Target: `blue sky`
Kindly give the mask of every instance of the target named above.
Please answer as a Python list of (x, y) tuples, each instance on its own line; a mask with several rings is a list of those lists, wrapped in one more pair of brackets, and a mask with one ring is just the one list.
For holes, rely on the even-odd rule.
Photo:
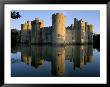
[(66, 17), (66, 26), (71, 26), (69, 25), (74, 24), (74, 18), (76, 18), (80, 20), (81, 19), (88, 22), (88, 24), (93, 24), (94, 26), (94, 32), (96, 33), (100, 33), (100, 11), (98, 10), (57, 10), (59, 11), (53, 10), (15, 10), (18, 11), (21, 15), (22, 17), (18, 19), (11, 19), (11, 29), (15, 28), (20, 29), (21, 24), (24, 23), (26, 22), (24, 21), (29, 21), (27, 20), (31, 21), (38, 17), (39, 19), (44, 20), (46, 28), (47, 26), (51, 26), (52, 24), (52, 14), (57, 13), (64, 13), (64, 14)]

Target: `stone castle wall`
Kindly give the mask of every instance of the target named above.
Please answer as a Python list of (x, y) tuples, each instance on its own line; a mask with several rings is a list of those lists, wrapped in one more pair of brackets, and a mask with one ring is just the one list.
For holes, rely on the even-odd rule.
[(23, 43), (27, 42), (33, 44), (78, 44), (89, 43), (93, 43), (93, 32), (94, 26), (92, 25), (90, 25), (86, 22), (81, 19), (82, 20), (79, 20), (75, 18), (74, 19), (74, 25), (72, 24), (71, 26), (67, 27), (66, 26), (66, 16), (63, 16), (65, 15), (61, 13), (57, 13), (52, 15), (52, 26), (48, 27), (44, 27), (44, 22), (43, 20), (39, 20), (39, 18), (34, 19), (36, 20), (31, 21), (31, 24), (28, 20), (25, 24), (21, 24), (21, 42)]

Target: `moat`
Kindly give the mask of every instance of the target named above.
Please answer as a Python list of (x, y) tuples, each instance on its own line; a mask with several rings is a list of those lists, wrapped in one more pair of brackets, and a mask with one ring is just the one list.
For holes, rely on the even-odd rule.
[(93, 45), (78, 45), (64, 46), (60, 46), (40, 45), (29, 45), (31, 46), (23, 45), (15, 45), (17, 46), (13, 46), (11, 50), (11, 76), (14, 77), (61, 77), (59, 76), (64, 77), (100, 77), (100, 52), (97, 48), (93, 48)]

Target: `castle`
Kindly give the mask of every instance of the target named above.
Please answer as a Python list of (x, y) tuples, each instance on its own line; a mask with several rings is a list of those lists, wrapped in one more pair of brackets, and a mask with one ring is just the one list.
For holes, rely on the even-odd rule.
[(93, 43), (93, 32), (94, 26), (91, 24), (89, 24), (81, 19), (82, 20), (79, 20), (75, 18), (74, 19), (74, 24), (69, 25), (71, 26), (66, 27), (66, 15), (65, 17), (63, 13), (57, 13), (52, 15), (52, 26), (48, 27), (45, 27), (44, 25), (44, 21), (39, 19), (40, 18), (35, 18), (35, 20), (31, 21), (31, 23), (28, 21), (23, 24), (21, 24), (21, 43), (40, 44), (84, 44)]

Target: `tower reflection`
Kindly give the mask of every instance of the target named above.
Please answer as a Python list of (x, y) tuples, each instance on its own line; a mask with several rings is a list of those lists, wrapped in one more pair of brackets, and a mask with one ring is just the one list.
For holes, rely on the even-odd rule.
[(51, 74), (54, 76), (65, 76), (66, 65), (65, 64), (66, 61), (64, 60), (70, 60), (71, 63), (72, 61), (73, 66), (73, 70), (76, 70), (77, 68), (82, 69), (86, 66), (87, 66), (87, 63), (92, 63), (93, 61), (93, 46), (91, 45), (81, 45), (65, 46), (50, 46), (44, 45), (42, 46), (38, 45), (40, 46), (35, 45), (27, 46), (21, 45), (20, 49), (21, 51), (21, 58), (24, 63), (28, 65), (30, 65), (36, 68), (36, 69), (39, 68), (46, 67), (44, 66), (43, 66), (45, 62), (46, 61), (51, 62)]
[(32, 59), (32, 64), (30, 64), (36, 68), (39, 68), (42, 64), (43, 66), (44, 59), (42, 57), (42, 48), (43, 47), (39, 46), (32, 45), (30, 51)]
[(21, 62), (22, 60), (25, 64), (30, 65), (31, 65), (32, 57), (31, 58), (30, 47), (29, 46), (23, 45), (21, 48)]
[(58, 47), (54, 46), (56, 47), (52, 47), (52, 74), (56, 75), (57, 76), (63, 76), (63, 75), (65, 71), (65, 48), (63, 47)]

